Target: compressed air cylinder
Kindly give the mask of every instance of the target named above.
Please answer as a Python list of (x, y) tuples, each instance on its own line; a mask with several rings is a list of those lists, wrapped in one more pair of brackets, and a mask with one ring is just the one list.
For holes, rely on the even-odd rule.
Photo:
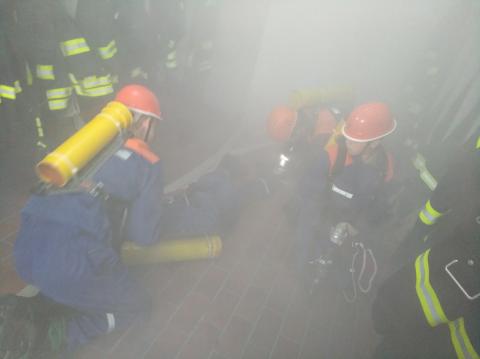
[(130, 126), (133, 120), (131, 113), (127, 107), (120, 102), (112, 101), (95, 117), (37, 164), (36, 169), (36, 173), (42, 181), (54, 185), (58, 187), (62, 187), (118, 135)]
[(132, 242), (125, 242), (122, 246), (121, 255), (124, 263), (131, 265), (146, 264), (169, 262), (188, 261), (200, 259), (208, 259), (216, 257), (221, 253), (222, 247), (222, 242), (220, 237), (216, 236), (204, 236), (199, 237), (162, 241), (155, 245), (149, 246), (139, 246)]

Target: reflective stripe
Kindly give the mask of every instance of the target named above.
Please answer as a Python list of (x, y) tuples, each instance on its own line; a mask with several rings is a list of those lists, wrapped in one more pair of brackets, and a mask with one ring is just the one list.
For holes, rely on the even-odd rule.
[(62, 99), (52, 100), (48, 101), (48, 106), (51, 111), (62, 110), (67, 108), (68, 104), (68, 98), (66, 99)]
[(15, 100), (16, 98), (16, 94), (15, 87), (6, 85), (0, 85), (0, 97), (7, 98), (5, 99)]
[[(81, 92), (77, 91), (77, 94), (81, 96), (94, 97), (96, 97), (108, 95), (114, 92), (113, 86), (112, 85), (108, 85), (106, 86), (93, 88), (91, 89), (81, 89)], [(77, 90), (77, 87), (74, 88)]]
[(46, 80), (54, 80), (55, 78), (54, 71), (54, 67), (51, 65), (37, 65), (36, 68), (36, 74), (39, 79)]
[(107, 327), (107, 334), (112, 332), (115, 328), (115, 317), (113, 313), (106, 313), (108, 329)]
[(43, 126), (40, 118), (38, 117), (36, 117), (35, 120), (37, 132), (37, 134), (39, 138), (43, 138), (44, 136)]
[(464, 318), (460, 318), (454, 321), (453, 321), (448, 324), (450, 330), (451, 340), (455, 350), (458, 359), (480, 359), (479, 354), (475, 350), (471, 342), (465, 329), (464, 322)]
[(148, 74), (140, 67), (134, 68), (131, 72), (130, 76), (133, 78), (141, 77), (145, 79), (148, 79)]
[(102, 86), (110, 85), (112, 83), (110, 74), (102, 77), (90, 76), (85, 78), (79, 83), (82, 85), (84, 89), (89, 89), (97, 87)]
[(55, 89), (47, 90), (47, 97), (49, 100), (60, 99), (71, 96), (72, 90), (70, 87), (65, 87), (67, 88), (59, 88)]
[(86, 38), (76, 38), (74, 39), (68, 40), (61, 43), (60, 46), (62, 52), (65, 57), (72, 56), (88, 52), (90, 51), (90, 49), (85, 39)]
[(111, 76), (109, 75), (104, 76), (100, 77), (92, 76), (87, 77), (80, 81), (77, 80), (74, 75), (70, 73), (69, 76), (72, 83), (76, 93), (81, 96), (92, 97), (104, 96), (110, 94), (114, 92)]
[(167, 58), (165, 64), (166, 67), (170, 69), (175, 68), (177, 67), (176, 56), (176, 50), (174, 50), (169, 53), (168, 52)]
[(22, 92), (22, 88), (20, 84), (20, 80), (19, 82), (18, 80), (14, 82), (15, 92), (18, 94)]
[(413, 163), (414, 167), (419, 171), (420, 177), (430, 190), (434, 190), (438, 184), (434, 176), (431, 174), (426, 166), (426, 162), (424, 157), (419, 153), (417, 153), (415, 159), (414, 157)]
[(355, 195), (339, 188), (334, 184), (332, 184), (332, 191), (337, 193), (349, 199), (352, 199), (354, 196)]
[(480, 136), (477, 140), (476, 147), (476, 149), (480, 149)]
[(434, 327), (442, 323), (447, 323), (448, 321), (438, 298), (430, 283), (429, 276), (429, 265), (428, 260), (430, 249), (418, 256), (415, 262), (416, 280), (416, 292), (422, 307), (425, 316), (430, 326)]
[(429, 226), (435, 224), (440, 217), (444, 215), (443, 214), (432, 207), (430, 200), (428, 200), (425, 205), (424, 207), (419, 214), (420, 219), (425, 225)]
[(105, 60), (107, 60), (113, 57), (117, 52), (118, 51), (117, 48), (115, 40), (112, 40), (109, 44), (103, 47), (100, 47), (98, 50), (101, 58)]

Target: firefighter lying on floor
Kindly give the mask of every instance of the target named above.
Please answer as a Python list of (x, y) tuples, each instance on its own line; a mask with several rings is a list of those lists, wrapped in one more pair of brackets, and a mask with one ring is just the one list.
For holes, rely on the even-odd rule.
[[(234, 219), (243, 202), (250, 197), (265, 194), (264, 181), (242, 181), (232, 180), (238, 171), (235, 160), (227, 159), (213, 172), (201, 179), (188, 193), (189, 203), (174, 201), (166, 206), (164, 200), (162, 162), (148, 147), (147, 142), (153, 137), (156, 120), (161, 118), (159, 105), (155, 95), (145, 88), (137, 85), (129, 85), (119, 92), (114, 103), (109, 104), (99, 116), (108, 124), (118, 114), (122, 107), (133, 115), (132, 136), (73, 191), (59, 189), (33, 194), (22, 212), (21, 224), (14, 250), (17, 272), (24, 281), (40, 289), (40, 294), (30, 299), (20, 299), (12, 295), (1, 300), (0, 313), (6, 321), (0, 321), (4, 327), (0, 332), (0, 354), (10, 353), (8, 358), (53, 358), (52, 351), (68, 353), (98, 336), (130, 325), (133, 320), (147, 313), (150, 305), (148, 296), (123, 263), (113, 245), (113, 223), (106, 209), (110, 197), (123, 201), (128, 209), (124, 231), (127, 240), (143, 246), (151, 245), (168, 235), (181, 235), (218, 234), (225, 214)], [(49, 315), (43, 320), (36, 314), (53, 311), (56, 315)], [(16, 334), (13, 338), (7, 334), (15, 328)], [(97, 122), (95, 117), (87, 126), (94, 126)], [(53, 180), (61, 184), (59, 176), (52, 176)], [(37, 328), (39, 336), (32, 334)], [(53, 173), (47, 170), (46, 175)]]

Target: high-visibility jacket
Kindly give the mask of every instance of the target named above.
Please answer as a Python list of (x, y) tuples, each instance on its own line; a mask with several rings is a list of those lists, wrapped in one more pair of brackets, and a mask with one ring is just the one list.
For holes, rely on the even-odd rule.
[[(465, 192), (465, 182), (470, 175), (477, 176), (479, 174), (471, 173), (472, 169), (478, 166), (480, 155), (479, 149), (467, 153), (463, 153), (451, 163), (445, 175), (439, 180), (438, 184), (434, 189), (430, 197), (420, 211), (418, 215), (415, 231), (417, 239), (424, 239), (432, 230), (437, 223), (447, 214), (451, 217), (455, 216), (459, 217), (463, 216), (462, 211), (466, 196), (468, 199), (469, 194)], [(456, 218), (455, 221), (463, 221), (465, 218)]]
[(435, 245), (419, 255), (414, 262), (409, 264), (385, 281), (379, 290), (373, 309), (374, 323), (377, 331), (386, 336), (404, 343), (417, 341), (413, 338), (429, 335), (439, 327), (448, 328), (453, 346), (458, 358), (479, 358), (478, 354), (480, 349), (478, 339), (480, 332), (468, 332), (464, 323), (477, 319), (474, 314), (479, 312), (480, 306), (480, 241), (479, 232), (464, 231), (459, 228), (451, 238)]
[[(57, 6), (54, 19), (56, 23), (58, 44), (66, 63), (70, 80), (77, 95), (84, 97), (103, 97), (112, 95), (114, 91), (112, 79), (112, 75), (104, 65), (101, 57), (97, 55), (96, 49), (84, 33), (67, 13), (63, 6)], [(105, 54), (109, 53), (111, 55), (109, 44), (104, 44), (103, 49)]]
[(28, 83), (32, 83), (34, 77), (37, 90), (42, 92), (39, 101), (41, 106), (45, 105), (51, 111), (59, 111), (67, 109), (71, 98), (72, 90), (65, 63), (56, 39), (58, 30), (56, 27), (55, 16), (59, 6), (57, 0), (21, 0), (16, 2), (15, 44), (29, 64), (28, 68), (31, 72)]
[(114, 78), (119, 75), (118, 60), (118, 51), (116, 37), (117, 28), (115, 19), (116, 7), (113, 0), (85, 0), (78, 2), (76, 12), (76, 20), (79, 27), (88, 40), (88, 42), (96, 56), (100, 58), (103, 65), (112, 76)]

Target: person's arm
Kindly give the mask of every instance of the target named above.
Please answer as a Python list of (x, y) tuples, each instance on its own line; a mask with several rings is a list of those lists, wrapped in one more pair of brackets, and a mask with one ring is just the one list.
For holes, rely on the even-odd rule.
[(156, 243), (160, 237), (162, 210), (162, 203), (164, 184), (163, 178), (162, 163), (159, 161), (153, 165), (145, 176), (138, 176), (142, 178), (138, 183), (139, 187), (137, 196), (132, 203), (129, 209), (127, 224), (127, 239), (133, 241), (140, 245), (150, 245)]

